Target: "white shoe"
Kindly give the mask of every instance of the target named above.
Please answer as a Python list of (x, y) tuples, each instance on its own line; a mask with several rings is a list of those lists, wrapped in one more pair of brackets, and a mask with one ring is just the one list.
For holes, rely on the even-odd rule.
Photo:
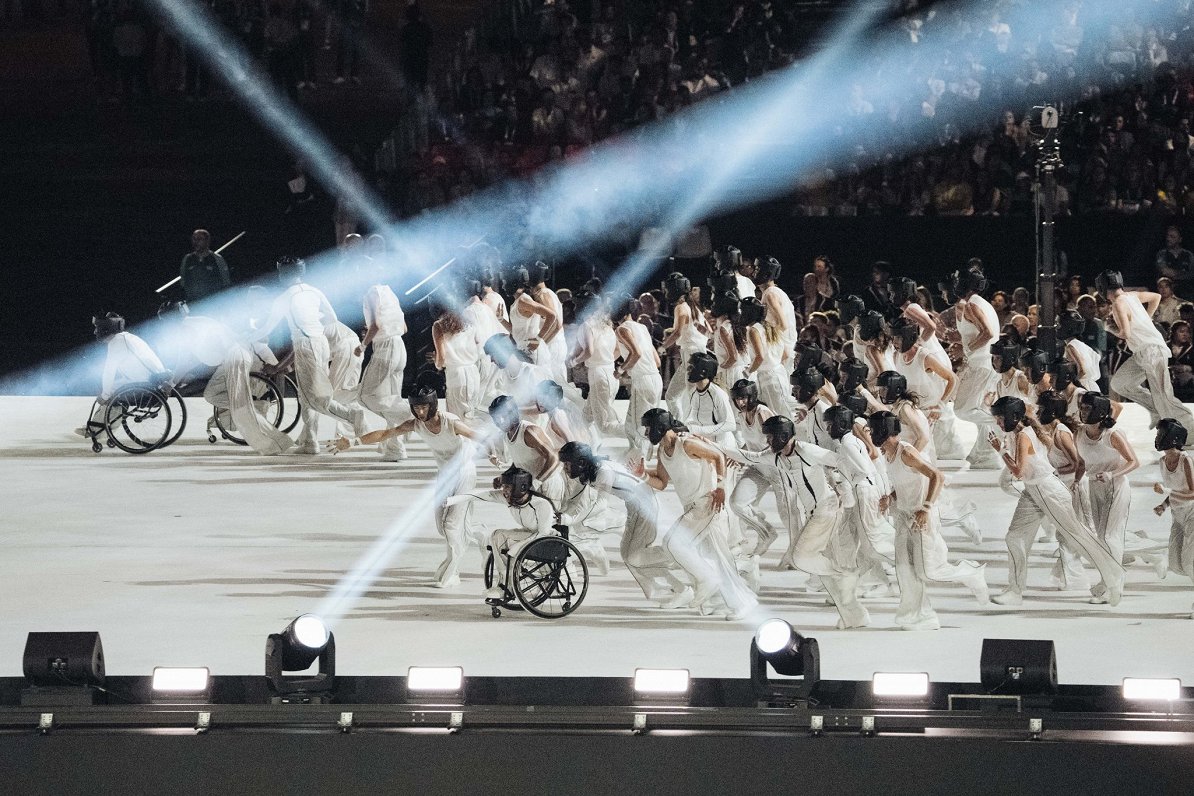
[(694, 593), (691, 587), (686, 587), (678, 592), (674, 592), (671, 597), (658, 603), (660, 608), (669, 609), (675, 609), (689, 606), (693, 601)]
[(439, 580), (433, 584), (435, 588), (440, 589), (452, 588), (460, 585), (461, 579), (458, 573), (456, 573), (449, 577)]
[(293, 447), (292, 451), (297, 454), (306, 455), (315, 455), (320, 452), (318, 444), (313, 442), (307, 442), (309, 443), (298, 444)]
[(1017, 607), (1023, 605), (1023, 594), (1013, 591), (1009, 589), (1001, 593), (990, 598), (990, 601), (1001, 606)]
[(1152, 562), (1155, 573), (1158, 579), (1163, 580), (1165, 579), (1168, 573), (1168, 558), (1164, 555), (1156, 555)]
[(74, 429), (73, 433), (79, 436), (79, 437), (88, 438), (90, 435), (86, 427), (81, 427)]
[(505, 590), (500, 586), (493, 586), (485, 591), (484, 596), (486, 599), (501, 600), (505, 598), (506, 594)]
[(940, 625), (939, 621), (936, 617), (909, 623), (897, 623), (901, 630), (910, 631), (923, 631), (940, 630)]

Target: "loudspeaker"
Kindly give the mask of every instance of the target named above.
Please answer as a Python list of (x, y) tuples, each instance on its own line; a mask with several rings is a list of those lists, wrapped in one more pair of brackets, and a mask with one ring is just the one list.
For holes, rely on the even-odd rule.
[(980, 677), (982, 685), (989, 692), (1003, 694), (1038, 694), (1055, 692), (1057, 685), (1057, 668), (1054, 642), (1050, 640), (984, 639), (981, 652)]
[(106, 677), (101, 640), (98, 632), (29, 632), (23, 656), (23, 672), (30, 685), (45, 686), (84, 685), (101, 685)]

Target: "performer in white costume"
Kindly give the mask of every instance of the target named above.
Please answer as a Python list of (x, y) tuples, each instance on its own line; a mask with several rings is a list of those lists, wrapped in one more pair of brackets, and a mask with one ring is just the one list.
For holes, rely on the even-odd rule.
[(955, 308), (965, 366), (961, 372), (955, 400), (955, 408), (958, 418), (974, 423), (978, 428), (975, 444), (967, 456), (971, 469), (999, 469), (999, 462), (985, 438), (993, 426), (988, 406), (983, 399), (992, 391), (997, 376), (991, 364), (991, 344), (997, 340), (999, 327), (998, 317), (988, 301), (980, 294), (988, 285), (979, 266), (972, 265), (955, 273), (952, 280), (952, 294), (958, 299)]
[(630, 395), (623, 430), (630, 447), (630, 458), (644, 459), (651, 444), (643, 434), (640, 420), (644, 412), (660, 405), (663, 386), (659, 370), (660, 360), (648, 330), (636, 320), (640, 308), (637, 300), (626, 296), (611, 312), (618, 343), (617, 353), (623, 364), (614, 371), (617, 378), (624, 374), (630, 377)]
[(618, 434), (621, 429), (621, 421), (618, 417), (614, 405), (614, 400), (618, 390), (618, 382), (614, 375), (614, 366), (617, 347), (617, 337), (607, 311), (600, 297), (587, 290), (581, 290), (575, 296), (578, 319), (578, 344), (573, 354), (573, 363), (585, 366), (588, 380), (589, 391), (584, 404), (584, 417), (600, 436)]
[(758, 383), (759, 400), (766, 404), (775, 414), (791, 415), (789, 376), (783, 361), (793, 353), (785, 350), (783, 339), (778, 330), (766, 322), (766, 309), (758, 299), (750, 298), (740, 301), (740, 321), (748, 331), (748, 347), (752, 355), (746, 378)]
[[(1159, 465), (1161, 481), (1154, 483), (1154, 492), (1165, 496), (1164, 501), (1153, 509), (1157, 516), (1162, 516), (1166, 509), (1170, 510), (1172, 520), (1169, 543), (1168, 567), (1170, 571), (1194, 580), (1194, 454), (1182, 450), (1187, 442), (1187, 431), (1181, 423), (1171, 418), (1164, 418), (1158, 423), (1154, 446), (1162, 454)], [(1194, 605), (1190, 616), (1194, 620)]]
[[(782, 270), (781, 264), (772, 256), (758, 263), (755, 281), (759, 291), (759, 296), (767, 311), (766, 322), (776, 328), (784, 342), (784, 349), (789, 352), (794, 351), (799, 331), (796, 327), (795, 307), (787, 293), (777, 286), (777, 281)], [(796, 365), (794, 358), (790, 357), (784, 362), (790, 376)]]
[[(765, 495), (776, 487), (764, 468), (748, 465), (739, 476), (730, 496), (730, 506), (741, 522), (754, 531), (756, 538), (753, 554), (757, 558), (765, 553), (778, 536), (778, 532), (761, 509), (760, 505)], [(770, 407), (760, 401), (758, 384), (742, 378), (732, 387), (731, 398), (736, 410), (736, 440), (738, 449), (752, 453), (759, 453), (768, 450), (769, 446), (762, 428), (765, 421), (776, 414)]]
[[(521, 419), (519, 408), (513, 397), (503, 395), (495, 399), (489, 406), (489, 418), (500, 433), (497, 448), (498, 459), (502, 462), (511, 464), (532, 474), (535, 490), (548, 498), (559, 508), (562, 504), (564, 493), (564, 479), (556, 450), (546, 432), (534, 423)], [(495, 482), (494, 489), (500, 485)]]
[(663, 282), (664, 295), (673, 306), (673, 326), (659, 347), (665, 352), (674, 346), (679, 350), (679, 361), (667, 387), (665, 396), (670, 412), (675, 416), (682, 416), (686, 408), (683, 403), (687, 389), (686, 377), (689, 358), (693, 353), (702, 353), (707, 350), (710, 330), (705, 319), (703, 310), (693, 294), (690, 280), (683, 273), (673, 272)]
[(444, 371), (446, 386), (445, 394), (447, 411), (469, 423), (480, 416), (483, 397), (481, 390), (481, 378), (478, 360), (486, 340), (481, 329), (476, 326), (461, 312), (452, 306), (452, 301), (446, 300), (438, 305), (439, 316), (432, 326), (432, 338), (435, 350), (435, 366)]
[[(408, 418), (408, 407), (402, 396), (404, 373), (407, 362), (407, 352), (403, 337), (406, 333), (407, 326), (401, 304), (389, 285), (379, 281), (366, 291), (363, 301), (365, 334), (353, 353), (362, 358), (366, 348), (372, 344), (372, 354), (360, 378), (359, 401), (365, 408), (381, 416), (389, 427), (397, 426)], [(396, 437), (382, 445), (381, 455), (382, 461), (396, 461), (406, 458), (405, 444), (402, 437)]]
[[(103, 424), (108, 402), (119, 387), (129, 383), (146, 382), (159, 377), (164, 378), (168, 375), (160, 359), (143, 339), (125, 330), (125, 318), (110, 311), (101, 317), (92, 317), (95, 339), (106, 344), (106, 354), (97, 405), (88, 424)], [(83, 427), (74, 430), (80, 436), (89, 436), (87, 428)]]
[(1064, 358), (1074, 364), (1077, 370), (1074, 381), (1087, 391), (1100, 392), (1097, 382), (1100, 376), (1100, 354), (1079, 338), (1085, 327), (1085, 321), (1077, 311), (1069, 311), (1062, 314), (1059, 319), (1059, 334), (1065, 342)]

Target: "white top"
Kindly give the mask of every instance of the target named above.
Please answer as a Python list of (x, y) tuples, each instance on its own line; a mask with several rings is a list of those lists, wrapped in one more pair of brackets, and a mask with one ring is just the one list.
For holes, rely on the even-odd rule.
[(1122, 433), (1115, 429), (1100, 429), (1099, 436), (1091, 440), (1084, 426), (1076, 436), (1078, 452), (1085, 463), (1088, 476), (1093, 476), (1099, 473), (1106, 473), (1114, 471), (1124, 464), (1124, 460), (1121, 454), (1112, 446), (1111, 441), (1113, 437), (1118, 436), (1122, 438)]
[(728, 318), (717, 323), (713, 339), (713, 352), (717, 360), (719, 369), (724, 369), (722, 363), (733, 358), (733, 363), (728, 370), (736, 374), (745, 370), (744, 363), (747, 355), (745, 351), (740, 353), (736, 348), (732, 350), (724, 343), (723, 334), (733, 340), (733, 326)]
[(1000, 375), (996, 385), (995, 391), (997, 398), (1006, 397), (1014, 397), (1019, 398), (1027, 404), (1035, 404), (1035, 396), (1023, 390), (1021, 386), (1021, 373), (1017, 368), (1013, 368)]
[(990, 360), (990, 344), (996, 341), (999, 328), (998, 317), (992, 306), (982, 296), (975, 294), (964, 302), (977, 308), (987, 327), (992, 333), (992, 339), (988, 344), (970, 354), (969, 352), (974, 342), (983, 330), (970, 321), (966, 316), (964, 311), (956, 311), (957, 328), (962, 341), (967, 362), (974, 359), (981, 360)]
[(737, 285), (737, 291), (740, 299), (751, 297), (755, 297), (756, 293), (756, 285), (750, 278), (738, 273), (735, 277)]
[(147, 381), (152, 374), (164, 372), (165, 368), (158, 357), (143, 339), (129, 332), (120, 332), (107, 341), (107, 354), (103, 372), (100, 398), (108, 399), (117, 387), (127, 383)]
[(229, 351), (241, 346), (232, 330), (224, 324), (209, 317), (192, 315), (183, 318), (180, 329), (182, 340), (194, 358), (208, 367), (217, 367), (223, 363)]
[(659, 448), (659, 458), (668, 473), (670, 483), (674, 486), (682, 505), (686, 508), (706, 496), (714, 486), (715, 472), (711, 463), (706, 460), (693, 458), (684, 449), (684, 441), (689, 435), (680, 432), (672, 454), (668, 456), (662, 444)]
[[(777, 297), (780, 305), (783, 318), (787, 328), (783, 335), (786, 342), (794, 346), (798, 333), (796, 322), (794, 305), (786, 293), (776, 285), (771, 285), (762, 292), (762, 298), (766, 304), (767, 296), (773, 295)], [(775, 317), (772, 309), (768, 305), (767, 314), (767, 321), (773, 325), (779, 325), (779, 319)]]
[(547, 375), (541, 368), (512, 356), (508, 362), (506, 367), (500, 371), (495, 383), (496, 393), (508, 395), (514, 398), (517, 404), (521, 407), (534, 403), (536, 397), (538, 384), (547, 379)]
[(454, 424), (458, 419), (453, 413), (438, 411), (437, 415), (440, 419), (440, 432), (433, 432), (429, 424), (414, 417), (415, 430), (427, 445), (437, 463), (443, 465), (447, 463), (457, 455), (465, 444), (470, 442), (467, 438), (461, 437), (455, 433)]
[[(1030, 427), (1024, 427), (1019, 433), (1028, 436), (1032, 443), (1033, 451), (1030, 458), (1025, 462), (1021, 462), (1022, 470), (1021, 480), (1026, 484), (1038, 483), (1056, 474), (1056, 466), (1052, 463), (1049, 453), (1049, 449), (1039, 437), (1034, 429)], [(1019, 442), (1013, 436), (1011, 444), (1015, 445)]]
[(483, 344), (494, 335), (507, 333), (500, 322), (490, 308), (480, 301), (472, 300), (461, 311), (461, 315), (471, 326), (477, 330), (477, 335)]
[(508, 318), (509, 314), (505, 302), (498, 292), (490, 290), (483, 295), (482, 301), (493, 313), (496, 318), (500, 321)]
[(708, 336), (697, 328), (702, 319), (697, 318), (690, 305), (686, 303), (682, 305), (687, 311), (690, 321), (683, 329), (677, 341), (679, 348), (684, 352), (698, 352), (707, 350)]
[(1066, 346), (1066, 354), (1069, 359), (1079, 365), (1081, 371), (1080, 382), (1083, 388), (1089, 391), (1098, 391), (1097, 379), (1100, 375), (1100, 363), (1101, 359), (1097, 351), (1084, 342), (1075, 338), (1069, 341)]
[(784, 347), (783, 337), (777, 337), (774, 342), (767, 341), (766, 327), (761, 322), (751, 327), (758, 330), (759, 335), (763, 342), (762, 355), (762, 362), (758, 371), (768, 370), (781, 367)]
[(921, 399), (923, 407), (928, 408), (938, 406), (946, 386), (945, 381), (937, 375), (926, 370), (929, 357), (935, 358), (930, 350), (922, 345), (917, 345), (914, 351), (912, 361), (908, 362), (904, 353), (896, 354), (894, 360), (894, 370), (904, 376), (908, 385), (908, 391), (914, 393)]
[(372, 285), (367, 291), (363, 300), (364, 319), (367, 325), (376, 325), (378, 330), (373, 339), (384, 340), (401, 336), (405, 323), (404, 316), (399, 300), (388, 284)]
[(586, 365), (588, 369), (607, 369), (612, 368), (618, 343), (615, 331), (605, 319), (598, 320), (590, 319), (585, 324), (587, 330), (589, 355)]
[[(1061, 423), (1057, 423), (1052, 431), (1054, 443), (1048, 450), (1048, 463), (1055, 471), (1069, 464), (1068, 459), (1058, 443), (1059, 439), (1068, 436), (1073, 440), (1073, 434), (1068, 427)], [(1067, 485), (1073, 482), (1073, 473), (1062, 474), (1058, 473), (1058, 477), (1062, 479)]]
[(718, 442), (720, 436), (734, 433), (736, 423), (736, 413), (727, 392), (718, 385), (710, 382), (704, 391), (697, 390), (694, 385), (689, 384), (686, 394), (686, 410), (681, 420), (691, 432), (705, 436)]
[(634, 476), (619, 465), (609, 461), (604, 461), (599, 464), (596, 476), (591, 486), (599, 492), (614, 496), (625, 502), (628, 508), (648, 517), (653, 521), (658, 512), (658, 505), (654, 490), (645, 481)]
[(523, 299), (530, 301), (532, 297), (524, 293), (515, 300), (510, 312), (511, 333), (518, 348), (527, 350), (529, 340), (538, 337), (542, 327), (542, 317), (532, 313), (528, 318), (520, 312), (520, 305), (523, 304)]
[(513, 439), (506, 433), (501, 434), (501, 439), (504, 444), (507, 459), (516, 466), (531, 473), (537, 483), (539, 479), (539, 471), (543, 468), (544, 461), (540, 452), (530, 447), (525, 440), (525, 431), (533, 425), (526, 421), (520, 420)]
[(835, 443), (835, 447), (838, 454), (839, 463), (838, 468), (844, 478), (853, 486), (864, 485), (876, 486), (880, 483), (874, 462), (871, 458), (865, 444), (854, 433), (848, 433)]
[(737, 413), (736, 427), (740, 448), (746, 451), (757, 452), (768, 450), (769, 446), (766, 437), (763, 433), (762, 426), (766, 419), (776, 414), (769, 408), (761, 403), (754, 412), (754, 422), (749, 422), (746, 413), (741, 412)]
[(827, 476), (831, 468), (837, 468), (840, 459), (835, 452), (796, 439), (790, 455), (773, 455), (766, 451), (753, 460), (765, 465), (772, 465), (789, 500), (794, 496), (798, 496), (800, 502), (811, 514), (820, 507), (822, 511), (838, 509), (836, 494), (829, 485)]
[(1157, 330), (1139, 298), (1132, 293), (1123, 292), (1115, 300), (1120, 309), (1127, 312), (1130, 324), (1126, 341), (1129, 349), (1135, 352), (1151, 346), (1167, 347), (1165, 340)]
[[(1067, 402), (1067, 415), (1076, 419), (1080, 417), (1079, 413), (1080, 409), (1081, 397), (1089, 390), (1075, 386), (1073, 392)], [(1097, 389), (1092, 392), (1099, 392)]]
[(337, 316), (327, 299), (321, 291), (305, 283), (298, 283), (291, 286), (274, 300), (268, 317), (255, 339), (264, 339), (275, 326), (285, 318), (293, 341), (303, 337), (313, 338), (323, 335), (325, 325), (337, 322)]
[[(1186, 468), (1194, 465), (1194, 454), (1188, 451), (1181, 451), (1175, 470), (1171, 472), (1166, 465), (1163, 458), (1158, 462), (1162, 485), (1168, 490), (1188, 491), (1189, 487), (1186, 477)], [(1176, 497), (1170, 496), (1172, 502), (1185, 504), (1189, 502)]]
[(897, 513), (910, 515), (921, 508), (927, 496), (929, 482), (928, 478), (905, 463), (903, 459), (904, 452), (909, 448), (916, 449), (910, 443), (900, 440), (896, 449), (894, 459), (884, 455), (888, 478), (895, 495), (895, 506)]
[(471, 325), (466, 325), (463, 329), (455, 333), (441, 335), (441, 343), (443, 350), (443, 358), (445, 369), (471, 366), (475, 366), (484, 342), (477, 328)]
[[(626, 328), (631, 336), (641, 355), (638, 360), (628, 374), (632, 378), (653, 375), (659, 372), (652, 354), (654, 346), (650, 333), (645, 326), (633, 320), (626, 320), (619, 328)], [(625, 360), (629, 358), (630, 354), (628, 347), (618, 340), (618, 355)]]
[(550, 353), (553, 360), (562, 363), (566, 361), (569, 351), (563, 328), (563, 311), (562, 304), (553, 290), (546, 288), (539, 292), (539, 303), (543, 304), (553, 310), (560, 324), (557, 332), (547, 344)]
[(826, 448), (830, 448), (833, 442), (824, 421), (824, 411), (829, 408), (831, 404), (819, 397), (812, 408), (801, 406), (807, 413), (795, 425), (797, 439)]

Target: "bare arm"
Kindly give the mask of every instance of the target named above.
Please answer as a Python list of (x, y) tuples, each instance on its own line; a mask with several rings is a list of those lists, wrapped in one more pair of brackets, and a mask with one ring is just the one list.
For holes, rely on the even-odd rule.
[(545, 320), (539, 334), (540, 339), (544, 342), (550, 342), (562, 328), (561, 319), (557, 313), (548, 305), (537, 301), (524, 293), (519, 302), (527, 302), (526, 306), (534, 315), (538, 315)]
[(731, 368), (738, 358), (738, 353), (734, 343), (732, 332), (728, 328), (724, 326), (718, 330), (718, 334), (722, 342), (728, 353), (728, 359), (724, 362), (719, 362), (719, 366), (725, 369)]
[(1123, 434), (1117, 431), (1112, 431), (1110, 438), (1110, 442), (1113, 448), (1120, 454), (1124, 461), (1122, 465), (1110, 474), (1102, 474), (1108, 480), (1125, 476), (1139, 467), (1139, 461), (1134, 451)]
[(544, 431), (539, 427), (529, 424), (524, 431), (524, 440), (530, 448), (538, 453), (543, 458), (543, 464), (538, 473), (534, 474), (538, 480), (543, 480), (553, 472), (559, 465), (558, 455), (551, 445)]
[(651, 487), (657, 491), (662, 491), (666, 489), (670, 481), (670, 477), (661, 459), (657, 461), (654, 470), (645, 471), (646, 481)]
[(691, 311), (686, 302), (680, 302), (675, 307), (673, 311), (673, 327), (671, 333), (664, 338), (660, 347), (666, 350), (675, 345), (683, 331), (689, 324), (693, 322)]
[(906, 404), (900, 412), (900, 419), (905, 426), (912, 431), (914, 438), (913, 443), (918, 452), (924, 452), (932, 441), (931, 435), (924, 414), (910, 404)]
[(971, 353), (991, 343), (996, 337), (997, 330), (989, 326), (986, 319), (972, 302), (966, 302), (964, 312), (965, 317), (981, 330), (967, 353)]
[(1134, 293), (1142, 303), (1149, 317), (1152, 317), (1156, 312), (1161, 300), (1161, 296), (1155, 292), (1143, 291)]
[(924, 503), (914, 513), (914, 528), (921, 529), (928, 527), (930, 509), (938, 500), (944, 481), (941, 471), (933, 467), (914, 449), (902, 445), (900, 454), (903, 462), (918, 473), (926, 477), (929, 481)]
[(617, 338), (624, 344), (628, 354), (622, 365), (622, 372), (629, 372), (637, 363), (642, 356), (642, 353), (635, 342), (632, 334), (625, 327), (619, 326), (616, 331)]
[(762, 353), (765, 342), (761, 333), (757, 325), (752, 325), (748, 331), (749, 336), (755, 353), (747, 372), (756, 373), (763, 363), (763, 355)]
[(937, 324), (925, 309), (915, 303), (911, 303), (903, 310), (903, 315), (918, 325), (921, 329), (920, 341), (924, 342), (933, 338), (937, 332)]
[(1119, 296), (1112, 304), (1112, 314), (1116, 327), (1117, 334), (1121, 339), (1126, 340), (1130, 334), (1131, 328), (1131, 320), (1129, 314), (1123, 307)]
[(723, 484), (726, 471), (726, 459), (720, 450), (703, 440), (691, 437), (686, 437), (680, 441), (686, 453), (694, 458), (710, 462), (716, 473), (716, 484), (710, 494), (713, 509), (718, 512), (724, 507), (725, 497), (725, 490)]
[(437, 321), (432, 325), (433, 342), (435, 350), (435, 367), (440, 370), (444, 370), (445, 364), (444, 346), (446, 342), (439, 322)]
[(775, 291), (765, 291), (763, 302), (766, 308), (770, 310), (770, 314), (775, 320), (775, 327), (782, 333), (788, 332), (787, 325), (787, 321), (782, 310), (782, 306)]
[(946, 382), (946, 387), (941, 399), (942, 402), (950, 401), (954, 396), (957, 386), (958, 378), (951, 368), (944, 366), (938, 359), (931, 357), (925, 357), (926, 371), (938, 376)]

